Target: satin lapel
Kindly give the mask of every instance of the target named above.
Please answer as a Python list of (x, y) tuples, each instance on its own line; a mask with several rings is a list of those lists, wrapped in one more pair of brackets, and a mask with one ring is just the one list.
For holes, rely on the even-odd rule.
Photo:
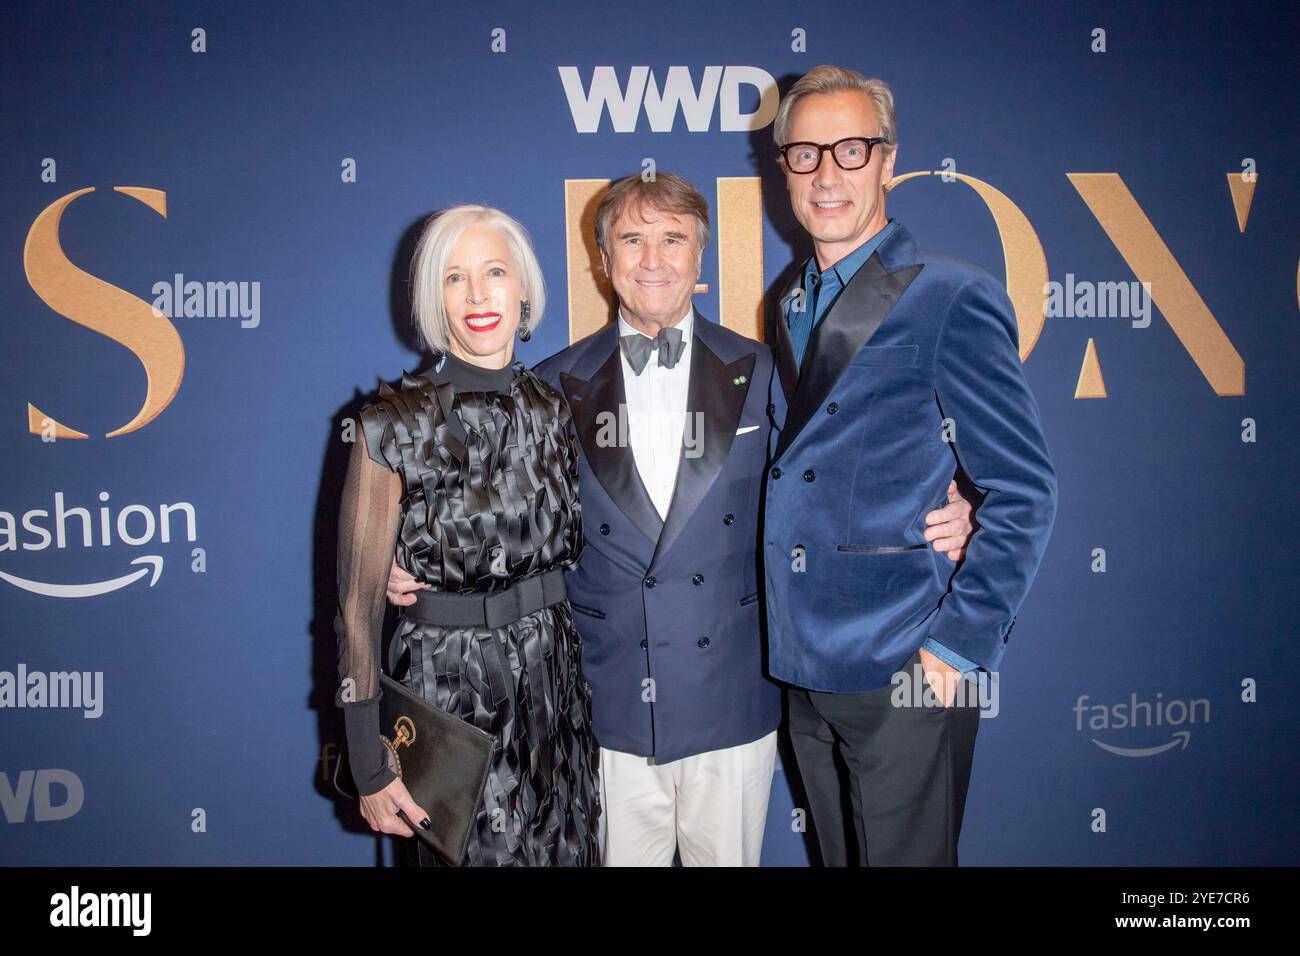
[(590, 379), (585, 381), (567, 373), (560, 374), (561, 384), (571, 408), (578, 436), (592, 470), (615, 504), (642, 532), (652, 543), (659, 539), (663, 524), (636, 469), (633, 451), (626, 441), (627, 414), (618, 341), (615, 334), (611, 339), (614, 345), (605, 361)]
[(781, 456), (816, 412), (850, 363), (872, 337), (915, 277), (923, 269), (923, 264), (914, 264), (891, 273), (885, 270), (877, 250), (859, 269), (814, 331), (809, 346), (804, 375), (800, 378), (775, 450), (774, 461)]
[(693, 434), (699, 454), (688, 458), (685, 441), (679, 465), (673, 496), (651, 567), (667, 552), (685, 527), (718, 476), (729, 453), (752, 379), (757, 354), (749, 353), (728, 364), (722, 361), (706, 342), (708, 321), (696, 311), (687, 406), (687, 436)]
[(792, 400), (798, 381), (798, 368), (795, 361), (793, 345), (788, 326), (788, 312), (792, 296), (801, 289), (802, 269), (785, 289), (780, 299), (775, 320), (775, 328), (771, 340), (774, 344), (774, 355), (781, 384), (787, 404)]

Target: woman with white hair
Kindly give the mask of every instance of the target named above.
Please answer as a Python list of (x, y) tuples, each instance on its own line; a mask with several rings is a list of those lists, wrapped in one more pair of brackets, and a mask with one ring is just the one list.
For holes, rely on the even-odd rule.
[[(458, 205), (428, 220), (412, 262), (414, 313), (422, 336), (437, 357), (430, 371), (404, 375), (396, 389), (384, 385), (360, 414), (361, 428), (349, 462), (340, 522), (338, 632), (340, 692), (335, 701), (344, 709), (350, 764), (366, 821), (378, 832), (414, 835), (402, 818), (427, 827), (425, 811), (413, 802), (379, 737), (379, 664), (385, 588), (395, 548), (399, 564), (426, 585), (402, 614), (399, 631), (409, 666), (401, 682), (424, 699), (495, 736), (491, 764), (464, 861), (468, 865), (598, 865), (598, 750), (591, 728), (590, 690), (580, 674), (580, 643), (563, 590), (563, 571), (577, 562), (583, 541), (578, 493), (578, 458), (563, 397), (513, 359), (514, 338), (526, 339), (542, 318), (546, 295), (541, 270), (523, 226), (497, 209)], [(498, 603), (484, 597), (517, 587), (509, 621), (501, 622)], [(441, 863), (421, 841), (417, 841), (422, 866)]]

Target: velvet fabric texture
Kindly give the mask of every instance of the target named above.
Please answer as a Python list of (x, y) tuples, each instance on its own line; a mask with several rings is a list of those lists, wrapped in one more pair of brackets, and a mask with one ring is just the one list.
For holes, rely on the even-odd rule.
[[(919, 246), (901, 222), (854, 276), (817, 328), (800, 375), (784, 317), (798, 282), (786, 289), (769, 332), (779, 370), (772, 394), (777, 421), (765, 489), (764, 561), (771, 675), (812, 691), (861, 692), (883, 687), (928, 637), (992, 672), (998, 668), (1017, 612), (1041, 562), (1056, 512), (1056, 480), (1035, 401), (1022, 371), (1014, 310), (1001, 284), (982, 269)], [(946, 504), (946, 488), (960, 469), (983, 495), (965, 558), (956, 565), (924, 541), (924, 514)]]

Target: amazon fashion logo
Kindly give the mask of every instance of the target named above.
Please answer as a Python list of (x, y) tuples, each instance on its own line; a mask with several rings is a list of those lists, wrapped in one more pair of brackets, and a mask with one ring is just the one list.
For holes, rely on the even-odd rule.
[[(152, 551), (124, 562), (115, 572), (93, 581), (51, 582), (0, 570), (0, 580), (27, 592), (54, 598), (90, 598), (122, 589), (139, 581), (152, 589), (163, 574), (165, 561), (160, 546), (171, 543), (174, 538), (191, 544), (197, 540), (196, 506), (186, 501), (151, 506), (135, 503), (116, 507), (107, 491), (100, 491), (97, 513), (86, 507), (68, 506), (63, 491), (57, 491), (50, 508), (33, 508), (20, 513), (0, 510), (0, 559), (19, 552), (63, 551), (71, 547), (94, 548), (127, 545)], [(206, 571), (206, 555), (203, 547), (190, 548), (190, 570), (199, 574)]]
[[(1154, 700), (1142, 700), (1135, 691), (1128, 701), (1107, 705), (1086, 703), (1090, 699), (1088, 695), (1079, 695), (1074, 706), (1077, 732), (1089, 733), (1094, 744), (1111, 754), (1132, 758), (1151, 757), (1176, 748), (1186, 749), (1190, 745), (1193, 725), (1210, 723), (1210, 701), (1204, 698), (1187, 701), (1179, 699), (1164, 699), (1163, 694), (1157, 691)], [(1146, 746), (1120, 746), (1113, 731), (1129, 731), (1141, 729), (1140, 741)], [(1138, 743), (1125, 735), (1125, 743)]]

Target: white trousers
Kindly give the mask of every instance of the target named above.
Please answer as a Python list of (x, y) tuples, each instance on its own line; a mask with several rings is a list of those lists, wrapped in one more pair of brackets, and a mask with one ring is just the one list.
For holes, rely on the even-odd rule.
[(777, 752), (777, 735), (776, 730), (759, 740), (656, 765), (651, 758), (600, 748), (601, 835), (603, 862), (606, 866), (671, 866), (675, 849), (680, 851), (682, 866), (758, 866)]

